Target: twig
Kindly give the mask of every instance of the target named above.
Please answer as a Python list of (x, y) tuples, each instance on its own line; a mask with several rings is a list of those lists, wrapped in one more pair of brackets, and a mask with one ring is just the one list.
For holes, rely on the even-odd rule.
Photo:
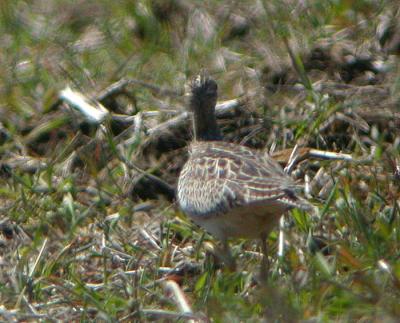
[(88, 121), (93, 123), (98, 124), (102, 123), (110, 112), (102, 105), (98, 102), (94, 100), (90, 100), (82, 94), (78, 92), (73, 90), (69, 87), (67, 87), (60, 92), (60, 98), (66, 101), (67, 103), (80, 112), (86, 117)]
[(285, 173), (290, 174), (297, 161), (299, 155), (298, 154), (298, 145), (296, 144), (292, 150), (291, 154), (290, 154), (288, 162), (285, 168), (284, 169)]
[(310, 149), (309, 153), (309, 157), (314, 158), (326, 159), (331, 160), (339, 160), (350, 161), (354, 161), (354, 158), (349, 154), (332, 152), (330, 151), (325, 151), (314, 149)]
[(284, 255), (284, 248), (285, 236), (284, 232), (285, 220), (285, 216), (283, 216), (280, 218), (279, 225), (279, 233), (278, 248), (278, 252), (277, 254), (279, 258), (282, 258)]
[(114, 83), (109, 86), (97, 96), (97, 100), (102, 101), (109, 97), (121, 92), (129, 85), (138, 85), (147, 88), (151, 90), (157, 94), (167, 96), (180, 96), (184, 93), (160, 87), (140, 80), (134, 79), (122, 79)]
[[(186, 110), (179, 115), (174, 118), (170, 119), (165, 122), (158, 125), (148, 130), (147, 133), (150, 135), (156, 136), (167, 131), (178, 128), (184, 125), (188, 121), (190, 114)], [(243, 98), (237, 98), (239, 99), (234, 99), (218, 103), (216, 107), (216, 116), (220, 118), (226, 116), (227, 113), (230, 113), (243, 104), (244, 100)]]
[(148, 240), (153, 247), (158, 250), (161, 250), (161, 248), (156, 241), (147, 231), (142, 228), (142, 229), (139, 230), (140, 234), (147, 240)]
[[(181, 313), (193, 315), (193, 312), (187, 301), (187, 300), (183, 292), (179, 286), (175, 281), (171, 280), (166, 280), (163, 284), (164, 289), (167, 294), (168, 295), (172, 295), (173, 298), (178, 307), (178, 308)], [(196, 321), (192, 319), (191, 319), (186, 322), (193, 323)]]
[(148, 130), (147, 132), (149, 135), (156, 136), (159, 134), (163, 133), (173, 128), (177, 128), (182, 125), (187, 121), (189, 117), (189, 113), (185, 111), (179, 115), (160, 124)]
[[(324, 151), (307, 147), (302, 147), (297, 149), (296, 154), (297, 154), (296, 158), (293, 163), (293, 166), (306, 159), (315, 158), (319, 159), (336, 160), (353, 161), (353, 162), (357, 161), (350, 154), (331, 152), (333, 151)], [(286, 149), (272, 153), (272, 157), (277, 161), (282, 164), (286, 165), (290, 162), (290, 157), (294, 151), (291, 149)]]
[(380, 259), (378, 262), (378, 266), (380, 270), (388, 274), (396, 288), (399, 290), (400, 290), (400, 281), (396, 276), (393, 271), (392, 267), (383, 259)]
[(140, 311), (140, 313), (150, 319), (157, 320), (165, 319), (176, 320), (174, 321), (181, 319), (187, 319), (193, 322), (195, 321), (202, 322), (207, 322), (207, 320), (206, 319), (202, 319), (190, 313), (179, 313), (171, 311), (154, 309), (144, 309)]
[(45, 320), (51, 322), (56, 322), (56, 320), (52, 318), (48, 315), (47, 314), (29, 313), (22, 313), (17, 310), (9, 310), (5, 309), (1, 304), (0, 309), (0, 317), (2, 316), (6, 318), (8, 322), (23, 322), (35, 320), (38, 321)]

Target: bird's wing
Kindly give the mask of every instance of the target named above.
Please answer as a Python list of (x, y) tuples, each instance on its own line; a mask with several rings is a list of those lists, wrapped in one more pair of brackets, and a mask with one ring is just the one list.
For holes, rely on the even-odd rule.
[[(289, 176), (285, 174), (280, 166), (270, 158), (243, 146), (218, 142), (209, 142), (192, 145), (190, 162), (185, 165), (178, 184), (178, 196), (181, 205), (189, 214), (195, 212), (203, 215), (228, 212), (232, 208), (238, 207), (264, 204), (266, 208), (279, 205), (283, 208), (302, 207), (301, 200), (295, 195), (294, 190), (295, 185)], [(187, 180), (185, 185), (180, 185), (185, 177)], [(184, 205), (182, 205), (182, 199), (185, 199)]]

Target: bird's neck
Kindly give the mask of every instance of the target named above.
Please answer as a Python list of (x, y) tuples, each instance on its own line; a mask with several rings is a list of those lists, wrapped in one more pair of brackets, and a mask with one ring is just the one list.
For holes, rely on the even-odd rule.
[(217, 124), (215, 113), (215, 109), (213, 107), (212, 111), (207, 111), (207, 109), (196, 109), (192, 112), (194, 113), (193, 117), (194, 129), (195, 133), (194, 134), (195, 140), (200, 141), (215, 141), (222, 140), (222, 136), (219, 128)]

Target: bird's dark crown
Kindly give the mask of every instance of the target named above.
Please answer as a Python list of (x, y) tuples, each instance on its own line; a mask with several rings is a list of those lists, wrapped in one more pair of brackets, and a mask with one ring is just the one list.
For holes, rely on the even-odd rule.
[(192, 109), (201, 108), (214, 108), (212, 101), (217, 99), (218, 93), (218, 86), (216, 82), (212, 79), (207, 76), (201, 75), (196, 76), (191, 83), (191, 97), (190, 104)]
[(222, 140), (222, 136), (216, 121), (215, 110), (218, 94), (218, 87), (216, 82), (203, 73), (194, 78), (191, 84), (190, 108), (194, 114), (193, 117), (195, 136), (196, 140), (212, 141), (213, 140)]

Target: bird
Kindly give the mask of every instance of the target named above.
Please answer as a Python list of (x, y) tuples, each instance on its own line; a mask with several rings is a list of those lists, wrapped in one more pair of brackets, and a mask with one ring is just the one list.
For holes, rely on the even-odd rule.
[(190, 87), (189, 109), (192, 113), (194, 137), (188, 148), (189, 156), (180, 173), (177, 186), (177, 201), (180, 208), (192, 221), (222, 242), (223, 263), (233, 270), (237, 266), (231, 254), (228, 240), (235, 238), (260, 239), (263, 254), (261, 272), (261, 276), (266, 276), (268, 271), (268, 253), (266, 239), (271, 231), (278, 225), (280, 217), (287, 211), (294, 208), (310, 210), (310, 203), (297, 195), (298, 186), (279, 164), (266, 153), (238, 144), (223, 141), (223, 136), (218, 126), (215, 111), (218, 95), (218, 86), (215, 80), (203, 72), (192, 80)]

